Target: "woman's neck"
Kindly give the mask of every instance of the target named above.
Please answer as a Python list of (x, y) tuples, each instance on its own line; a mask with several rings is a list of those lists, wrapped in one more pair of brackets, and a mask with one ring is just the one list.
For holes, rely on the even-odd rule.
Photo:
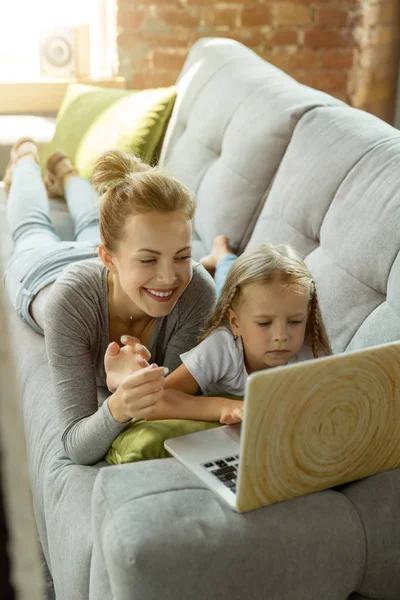
[(119, 285), (118, 277), (114, 276), (112, 273), (108, 272), (107, 276), (108, 290), (108, 309), (110, 322), (117, 324), (133, 324), (136, 322), (151, 321), (153, 318), (140, 309), (128, 298)]

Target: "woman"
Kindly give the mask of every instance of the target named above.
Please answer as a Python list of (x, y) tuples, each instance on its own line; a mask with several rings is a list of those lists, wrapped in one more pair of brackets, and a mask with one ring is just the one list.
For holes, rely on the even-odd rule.
[[(166, 369), (172, 371), (180, 364), (179, 355), (195, 346), (199, 331), (215, 302), (214, 283), (203, 267), (191, 260), (192, 219), (196, 203), (191, 192), (173, 177), (143, 163), (134, 157), (116, 151), (99, 158), (93, 177), (94, 188), (102, 194), (101, 202), (88, 182), (78, 177), (69, 158), (59, 153), (48, 160), (47, 192), (39, 168), (37, 147), (32, 140), (22, 139), (14, 145), (5, 178), (8, 189), (7, 216), (14, 242), (14, 253), (7, 267), (5, 283), (12, 302), (19, 315), (36, 331), (44, 334), (66, 453), (77, 464), (93, 464), (103, 458), (112, 442), (132, 418), (143, 419), (151, 416), (160, 397)], [(119, 343), (121, 336), (133, 336), (149, 349), (153, 364), (127, 377), (98, 409), (97, 386), (105, 386), (104, 355), (110, 343)], [(51, 224), (47, 193), (63, 190), (75, 227), (75, 242), (60, 242)], [(150, 358), (146, 348), (140, 347), (135, 349), (146, 359)], [(114, 363), (114, 371), (118, 371), (118, 363)]]

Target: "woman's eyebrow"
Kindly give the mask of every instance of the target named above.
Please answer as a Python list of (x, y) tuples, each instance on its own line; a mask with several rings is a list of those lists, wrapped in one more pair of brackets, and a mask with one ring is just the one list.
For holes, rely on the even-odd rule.
[[(140, 248), (142, 249), (138, 249), (137, 252), (147, 252), (159, 255), (162, 253), (153, 249), (145, 248)], [(191, 250), (191, 246), (187, 246), (177, 251), (175, 254), (179, 254), (181, 252), (185, 250)]]

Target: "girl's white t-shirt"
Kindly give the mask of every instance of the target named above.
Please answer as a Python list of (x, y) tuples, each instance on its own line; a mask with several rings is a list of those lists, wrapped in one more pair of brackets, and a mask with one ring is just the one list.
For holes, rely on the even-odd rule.
[[(242, 341), (240, 337), (235, 339), (229, 329), (220, 326), (196, 347), (180, 356), (183, 363), (197, 382), (203, 395), (212, 396), (218, 396), (224, 394), (230, 394), (243, 397), (248, 376), (245, 365)], [(307, 346), (303, 346), (299, 353), (287, 363), (291, 364), (312, 359), (313, 355), (311, 349)]]

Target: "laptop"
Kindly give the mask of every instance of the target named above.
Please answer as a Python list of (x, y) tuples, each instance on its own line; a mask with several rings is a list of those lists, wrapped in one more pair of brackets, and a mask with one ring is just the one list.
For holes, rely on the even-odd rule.
[(241, 424), (217, 428), (166, 440), (165, 448), (216, 493), (235, 511), (244, 512), (400, 467), (400, 341), (349, 353), (320, 358), (310, 361), (253, 373), (248, 377), (244, 398), (244, 418)]

